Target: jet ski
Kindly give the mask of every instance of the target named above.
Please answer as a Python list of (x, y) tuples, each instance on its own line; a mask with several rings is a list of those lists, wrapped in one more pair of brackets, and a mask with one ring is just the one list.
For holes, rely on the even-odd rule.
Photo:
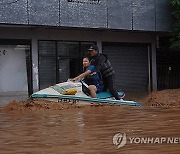
[(39, 98), (52, 101), (59, 102), (59, 103), (64, 102), (69, 103), (67, 102), (77, 103), (82, 105), (94, 103), (100, 104), (101, 103), (121, 105), (125, 105), (136, 106), (140, 107), (141, 105), (142, 104), (132, 101), (128, 101), (123, 99), (123, 98), (125, 95), (125, 93), (120, 91), (118, 93), (121, 99), (119, 100), (115, 100), (115, 99), (111, 94), (110, 92), (106, 91), (101, 92), (97, 93), (97, 97), (95, 98), (90, 97), (87, 86), (84, 82), (80, 81), (76, 82), (68, 81), (67, 82), (63, 82), (49, 87), (41, 90), (32, 94), (31, 96), (32, 100), (34, 98)]

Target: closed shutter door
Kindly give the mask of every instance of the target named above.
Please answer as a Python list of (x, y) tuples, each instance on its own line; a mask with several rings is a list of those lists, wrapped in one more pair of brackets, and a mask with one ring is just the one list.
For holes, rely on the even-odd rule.
[(107, 55), (115, 71), (115, 84), (118, 89), (127, 90), (143, 90), (147, 91), (148, 89), (149, 77), (148, 72), (148, 45), (146, 44), (120, 43), (103, 43), (103, 53)]

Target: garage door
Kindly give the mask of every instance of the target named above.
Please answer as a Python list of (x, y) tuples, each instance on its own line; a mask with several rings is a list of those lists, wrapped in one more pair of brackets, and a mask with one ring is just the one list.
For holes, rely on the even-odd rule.
[(148, 89), (149, 78), (148, 63), (148, 45), (146, 44), (123, 43), (104, 43), (102, 44), (103, 48), (103, 53), (107, 54), (110, 61), (115, 71), (116, 75), (116, 79), (115, 84), (118, 89), (129, 90), (143, 90), (147, 91)]

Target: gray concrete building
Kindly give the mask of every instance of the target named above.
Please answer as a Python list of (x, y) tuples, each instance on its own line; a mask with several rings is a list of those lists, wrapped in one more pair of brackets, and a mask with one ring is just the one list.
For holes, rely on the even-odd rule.
[(68, 78), (73, 77), (82, 71), (82, 57), (87, 51), (90, 45), (94, 43), (98, 45), (100, 52), (107, 54), (116, 72), (116, 85), (117, 89), (130, 90), (148, 91), (157, 89), (156, 53), (156, 48), (159, 36), (167, 34), (171, 28), (171, 14), (168, 0), (1, 0), (0, 5), (0, 93), (13, 92), (17, 91), (22, 92), (31, 93), (59, 82), (66, 81)]

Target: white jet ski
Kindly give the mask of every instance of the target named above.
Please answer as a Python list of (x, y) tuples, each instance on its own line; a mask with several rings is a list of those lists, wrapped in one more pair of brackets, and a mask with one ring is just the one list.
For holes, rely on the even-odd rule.
[[(41, 98), (47, 100), (58, 102), (71, 102), (81, 104), (91, 104), (92, 102), (95, 103), (105, 103), (112, 104), (125, 105), (136, 106), (140, 106), (142, 105), (138, 103), (133, 101), (126, 101), (122, 99), (118, 100), (115, 100), (109, 92), (103, 92), (97, 93), (97, 98), (93, 98), (89, 96), (88, 95), (85, 91), (85, 90), (87, 87), (87, 85), (83, 82), (75, 82), (67, 81), (69, 82), (65, 82), (57, 84), (41, 90), (31, 95), (31, 98)], [(124, 93), (122, 92), (118, 92), (119, 95), (123, 97), (124, 95)]]

